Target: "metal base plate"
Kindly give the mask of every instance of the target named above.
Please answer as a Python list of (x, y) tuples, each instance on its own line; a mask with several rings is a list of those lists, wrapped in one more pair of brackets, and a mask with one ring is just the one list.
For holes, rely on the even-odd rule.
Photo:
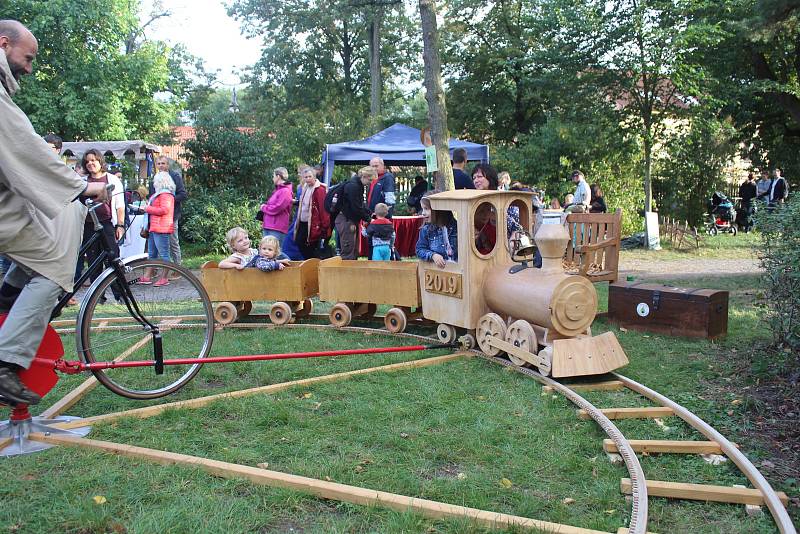
[(91, 431), (91, 426), (80, 427), (67, 430), (52, 427), (53, 424), (80, 420), (80, 417), (66, 416), (59, 416), (51, 419), (36, 417), (20, 421), (7, 420), (0, 423), (0, 444), (10, 438), (12, 442), (0, 450), (0, 457), (6, 457), (32, 453), (51, 448), (53, 445), (27, 439), (30, 433), (60, 434), (84, 437)]

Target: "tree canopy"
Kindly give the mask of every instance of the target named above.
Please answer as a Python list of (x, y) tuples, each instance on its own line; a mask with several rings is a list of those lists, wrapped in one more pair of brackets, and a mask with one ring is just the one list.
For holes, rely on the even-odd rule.
[(24, 77), (21, 82), (23, 89), (15, 99), (27, 114), (38, 131), (56, 133), (68, 140), (141, 138), (148, 139), (167, 128), (181, 108), (188, 88), (183, 69), (186, 53), (181, 49), (172, 49), (162, 42), (130, 38), (139, 34), (139, 0), (89, 0), (78, 2), (55, 0), (44, 2), (29, 0), (8, 0), (0, 4), (0, 18), (16, 19), (26, 25), (38, 38), (40, 45), (33, 76)]

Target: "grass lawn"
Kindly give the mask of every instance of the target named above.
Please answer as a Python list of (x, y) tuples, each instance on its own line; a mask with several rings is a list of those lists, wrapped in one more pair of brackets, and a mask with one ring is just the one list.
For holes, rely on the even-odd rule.
[[(414, 370), (369, 374), (346, 380), (223, 402), (193, 410), (171, 410), (150, 419), (123, 419), (95, 426), (89, 437), (255, 466), (266, 463), (270, 469), (413, 496), (611, 532), (626, 524), (631, 509), (618, 487), (627, 470), (608, 461), (600, 446), (605, 436), (593, 422), (577, 419), (574, 406), (556, 394), (543, 396), (538, 383), (477, 357)], [(467, 522), (430, 520), (414, 514), (351, 505), (240, 481), (212, 477), (198, 469), (160, 466), (86, 450), (57, 447), (41, 453), (3, 460), (5, 476), (1, 489), (0, 529), (12, 532), (294, 532), (457, 533), (486, 531)], [(728, 336), (721, 341), (691, 340), (619, 330), (598, 319), (594, 331), (614, 330), (632, 362), (622, 373), (653, 388), (694, 411), (739, 445), (757, 465), (770, 454), (769, 445), (752, 437), (754, 411), (759, 409), (746, 388), (773, 375), (776, 355), (762, 351), (770, 338), (751, 295), (758, 291), (756, 277), (702, 280), (704, 286), (733, 289)], [(252, 363), (206, 365), (191, 384), (169, 401), (448, 353), (442, 349), (420, 353)], [(413, 344), (417, 341), (351, 333), (297, 329), (229, 329), (216, 334), (213, 354), (226, 355)], [(649, 532), (776, 533), (770, 515), (748, 518), (742, 506), (650, 498)], [(653, 455), (640, 457), (648, 479), (729, 485), (748, 483), (729, 463), (711, 467), (698, 457)], [(676, 418), (666, 418), (663, 426), (649, 420), (622, 420), (618, 425), (630, 439), (703, 439)], [(88, 416), (148, 405), (120, 398), (100, 387), (69, 411), (69, 415)], [(642, 406), (647, 402), (629, 392), (593, 392), (585, 396), (599, 407)], [(766, 472), (776, 487), (798, 498), (797, 478)], [(65, 376), (43, 405), (56, 400), (83, 379)], [(606, 308), (607, 285), (599, 284), (600, 308)], [(790, 510), (796, 522), (799, 516), (796, 504)]]

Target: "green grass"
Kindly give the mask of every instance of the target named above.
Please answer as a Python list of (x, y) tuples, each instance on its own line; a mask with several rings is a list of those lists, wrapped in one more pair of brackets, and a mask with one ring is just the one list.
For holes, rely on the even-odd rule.
[[(628, 471), (607, 461), (600, 444), (605, 436), (594, 423), (577, 419), (574, 406), (558, 395), (541, 395), (541, 387), (531, 379), (475, 357), (420, 369), (365, 375), (346, 380), (217, 403), (196, 410), (171, 410), (150, 419), (124, 419), (96, 425), (89, 437), (255, 466), (267, 462), (270, 469), (434, 500), (612, 532), (627, 523), (630, 507), (619, 491), (619, 481)], [(54, 448), (41, 453), (3, 460), (4, 482), (0, 487), (0, 530), (15, 532), (295, 532), (456, 533), (488, 531), (464, 521), (424, 519), (417, 515), (314, 498), (302, 493), (213, 477), (195, 468), (160, 466), (82, 449)], [(765, 453), (758, 443), (741, 442), (741, 433), (749, 427), (749, 403), (742, 388), (770, 369), (756, 367), (769, 335), (751, 298), (758, 290), (758, 277), (716, 278), (701, 278), (702, 286), (733, 290), (728, 337), (713, 342), (618, 330), (599, 318), (592, 327), (595, 332), (614, 330), (632, 362), (621, 372), (685, 405), (736, 442), (756, 464)], [(427, 352), (249, 363), (206, 365), (192, 383), (169, 401), (443, 354), (444, 349)], [(213, 355), (321, 350), (417, 343), (385, 336), (300, 329), (271, 328), (254, 330), (230, 329), (216, 333)], [(650, 532), (775, 533), (769, 514), (750, 519), (742, 506), (650, 498)], [(647, 477), (654, 479), (727, 485), (748, 483), (730, 463), (712, 467), (697, 457), (654, 455), (640, 458)], [(666, 418), (666, 429), (649, 420), (622, 420), (617, 424), (630, 439), (704, 439), (676, 418)], [(128, 401), (99, 387), (69, 411), (69, 415), (88, 416), (160, 403)], [(627, 391), (586, 393), (586, 397), (598, 407), (643, 406), (647, 401)], [(45, 407), (82, 381), (84, 377), (64, 377), (43, 403)], [(788, 480), (771, 480), (776, 487), (797, 498), (797, 487)], [(607, 284), (597, 284), (601, 310), (607, 309)], [(745, 377), (738, 374), (748, 360), (755, 372)], [(65, 335), (68, 354), (75, 341)], [(102, 495), (107, 502), (98, 505), (93, 497)], [(263, 313), (265, 304), (257, 303), (254, 311)]]

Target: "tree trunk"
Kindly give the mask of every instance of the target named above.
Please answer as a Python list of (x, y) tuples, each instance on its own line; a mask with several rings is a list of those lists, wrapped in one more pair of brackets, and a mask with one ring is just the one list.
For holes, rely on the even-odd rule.
[(644, 183), (645, 203), (644, 208), (646, 213), (652, 211), (652, 186), (651, 181), (652, 159), (652, 139), (648, 131), (644, 137), (644, 153), (645, 157), (644, 162)]
[(380, 36), (382, 17), (382, 11), (380, 7), (376, 7), (373, 13), (371, 24), (369, 28), (370, 78), (371, 85), (370, 102), (370, 117), (373, 127), (378, 127), (380, 122), (382, 84), (380, 54)]
[(443, 190), (454, 190), (454, 181), (448, 145), (449, 135), (444, 90), (442, 84), (437, 25), (436, 20), (436, 5), (435, 0), (419, 0), (419, 7), (422, 23), (424, 50), (423, 54), (425, 75), (426, 100), (428, 104), (428, 114), (432, 140), (437, 152), (438, 173), (435, 188)]

